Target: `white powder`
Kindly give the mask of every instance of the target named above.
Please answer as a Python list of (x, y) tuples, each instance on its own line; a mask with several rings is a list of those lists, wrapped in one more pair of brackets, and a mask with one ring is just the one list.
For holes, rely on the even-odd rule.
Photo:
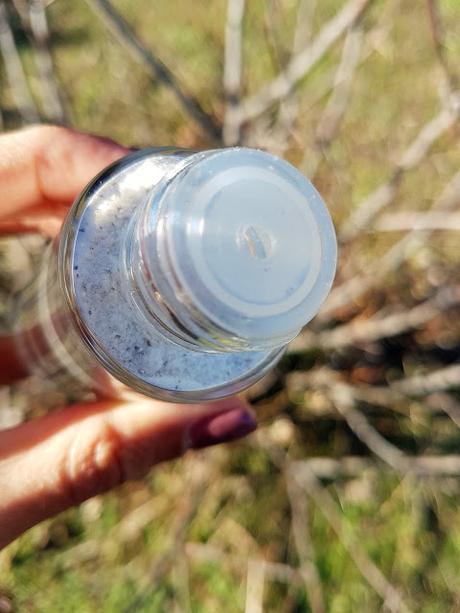
[(102, 347), (120, 366), (142, 382), (169, 392), (199, 392), (230, 384), (265, 369), (272, 362), (276, 352), (211, 353), (190, 350), (168, 340), (138, 312), (126, 293), (126, 282), (122, 266), (122, 247), (128, 225), (135, 209), (143, 204), (152, 188), (173, 165), (177, 164), (177, 159), (167, 155), (144, 158), (123, 169), (93, 190), (79, 223), (73, 259), (74, 291), (81, 318)]

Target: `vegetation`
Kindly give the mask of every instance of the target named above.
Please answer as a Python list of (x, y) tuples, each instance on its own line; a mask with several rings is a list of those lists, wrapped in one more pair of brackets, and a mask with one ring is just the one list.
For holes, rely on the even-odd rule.
[[(460, 409), (458, 245), (460, 186), (459, 112), (460, 5), (457, 0), (321, 0), (247, 0), (241, 25), (237, 13), (244, 3), (230, 0), (233, 27), (226, 30), (227, 4), (224, 0), (137, 0), (45, 1), (50, 36), (33, 28), (29, 10), (42, 11), (40, 1), (0, 2), (0, 44), (10, 27), (26, 78), (26, 98), (11, 75), (11, 55), (2, 43), (0, 108), (5, 130), (33, 119), (61, 120), (134, 146), (173, 144), (193, 148), (239, 143), (270, 149), (295, 163), (315, 182), (331, 209), (340, 239), (340, 264), (335, 288), (321, 314), (291, 346), (278, 369), (247, 393), (256, 406), (261, 426), (247, 441), (193, 454), (153, 472), (147, 479), (90, 501), (32, 530), (0, 554), (0, 612), (142, 611), (247, 612), (452, 611), (460, 609), (460, 451)], [(56, 402), (56, 397), (27, 398), (27, 384), (6, 391), (5, 401), (29, 417)], [(153, 55), (140, 61), (126, 48), (127, 38), (110, 30), (114, 15), (109, 5)], [(151, 66), (159, 57), (186, 93), (187, 107)], [(282, 98), (264, 89), (282, 70), (290, 93)], [(51, 51), (54, 67), (44, 80), (38, 61)], [(335, 16), (352, 8), (356, 13), (342, 29)], [(242, 77), (236, 55), (225, 49), (237, 50), (242, 33)], [(1, 262), (4, 288), (8, 277), (5, 258)], [(30, 252), (24, 253), (22, 268), (31, 267)], [(323, 44), (327, 27), (337, 40)], [(11, 244), (2, 240), (2, 254)], [(191, 107), (200, 108), (198, 121)]]

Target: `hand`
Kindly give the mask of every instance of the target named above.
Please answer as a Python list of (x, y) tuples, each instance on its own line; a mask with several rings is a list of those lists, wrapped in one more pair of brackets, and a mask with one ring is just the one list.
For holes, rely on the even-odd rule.
[[(128, 401), (101, 399), (96, 402), (79, 404), (56, 411), (40, 419), (0, 432), (0, 548), (10, 542), (26, 529), (44, 519), (128, 480), (142, 477), (154, 464), (177, 457), (190, 448), (199, 448), (234, 439), (253, 431), (256, 425), (252, 412), (243, 401), (234, 398), (203, 405), (181, 405), (158, 402), (139, 395)], [(42, 126), (0, 135), (0, 234), (23, 232), (39, 232), (52, 235), (57, 232), (72, 201), (91, 178), (104, 167), (130, 151), (110, 141), (60, 127)], [(21, 364), (15, 358), (10, 339), (0, 337), (0, 383), (7, 383), (22, 375)]]

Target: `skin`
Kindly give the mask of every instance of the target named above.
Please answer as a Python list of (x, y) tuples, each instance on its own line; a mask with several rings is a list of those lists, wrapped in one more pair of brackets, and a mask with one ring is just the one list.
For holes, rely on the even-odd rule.
[[(203, 447), (235, 439), (252, 431), (256, 426), (252, 411), (241, 399), (232, 398), (208, 404), (186, 406), (153, 400), (132, 393), (119, 400), (99, 398), (96, 402), (78, 404), (63, 408), (34, 421), (0, 431), (0, 549), (31, 526), (87, 499), (115, 487), (125, 481), (142, 477), (156, 464), (182, 455), (187, 449)], [(109, 163), (130, 152), (126, 149), (109, 140), (55, 126), (38, 126), (0, 135), (0, 235), (28, 232), (39, 232), (48, 236), (56, 235), (72, 202), (90, 179)], [(8, 384), (24, 376), (26, 372), (16, 355), (10, 338), (0, 336), (0, 384)]]

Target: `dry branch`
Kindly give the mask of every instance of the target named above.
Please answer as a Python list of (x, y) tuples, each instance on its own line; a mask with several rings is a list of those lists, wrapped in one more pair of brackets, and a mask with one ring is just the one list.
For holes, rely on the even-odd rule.
[(197, 100), (185, 92), (172, 72), (153, 52), (146, 48), (123, 18), (108, 0), (85, 0), (92, 7), (115, 37), (131, 54), (133, 58), (144, 66), (153, 78), (157, 80), (170, 89), (182, 107), (196, 122), (211, 139), (220, 141), (220, 130), (211, 116), (204, 111)]
[[(359, 456), (345, 456), (337, 459), (329, 457), (316, 457), (291, 463), (293, 470), (297, 472), (302, 472), (305, 463), (318, 479), (332, 480), (344, 478), (355, 478), (360, 476), (366, 471), (371, 471), (380, 472), (382, 469), (382, 464), (374, 461), (370, 458)], [(455, 477), (460, 476), (460, 455), (447, 455), (445, 456), (405, 456), (410, 462), (414, 473), (421, 477), (428, 477), (432, 476), (441, 477)]]
[(359, 61), (362, 49), (363, 37), (362, 29), (356, 23), (349, 31), (344, 42), (341, 58), (335, 76), (331, 95), (319, 120), (315, 136), (315, 155), (308, 147), (300, 166), (310, 178), (314, 176), (319, 162), (337, 135), (349, 102), (352, 84)]
[(158, 584), (173, 567), (177, 556), (182, 554), (185, 550), (185, 542), (188, 529), (206, 492), (206, 482), (209, 477), (209, 465), (203, 457), (198, 456), (188, 461), (187, 472), (183, 480), (188, 484), (187, 494), (181, 501), (175, 512), (173, 524), (170, 531), (169, 543), (162, 555), (155, 559), (148, 572), (139, 583), (139, 587), (131, 602), (125, 611), (136, 612), (140, 609), (152, 585)]
[(350, 530), (345, 527), (345, 519), (338, 510), (335, 502), (330, 494), (320, 483), (306, 462), (288, 462), (285, 451), (271, 440), (266, 431), (258, 431), (257, 440), (263, 449), (267, 451), (273, 461), (285, 474), (289, 473), (291, 479), (297, 483), (300, 488), (304, 489), (331, 526), (363, 577), (383, 600), (386, 607), (391, 611), (399, 612), (404, 611), (409, 611), (397, 589), (392, 585), (382, 572), (374, 563), (361, 546), (358, 540)]
[(44, 9), (43, 0), (28, 0), (27, 5), (27, 20), (35, 49), (34, 57), (40, 79), (40, 83), (44, 112), (48, 120), (55, 122), (62, 123), (66, 123), (66, 115), (64, 109), (64, 105), (55, 72), (53, 60), (49, 46), (49, 31), (45, 8)]
[(264, 560), (260, 560), (249, 559), (247, 565), (246, 592), (245, 613), (263, 613), (263, 597), (265, 578), (265, 564)]
[(323, 28), (311, 44), (292, 58), (285, 69), (279, 73), (277, 77), (269, 83), (261, 88), (259, 92), (243, 100), (239, 106), (238, 113), (240, 123), (253, 119), (260, 115), (267, 110), (275, 103), (288, 96), (300, 80), (305, 76), (340, 37), (344, 32), (358, 20), (369, 5), (372, 0), (349, 0), (342, 10), (333, 17)]
[(456, 231), (460, 230), (460, 213), (452, 213), (449, 215), (437, 212), (426, 213), (406, 212), (383, 215), (375, 225), (372, 231), (385, 232), (396, 232), (416, 230), (433, 230)]
[(240, 572), (251, 561), (257, 564), (263, 564), (266, 576), (269, 580), (290, 583), (300, 584), (300, 577), (298, 569), (292, 567), (286, 564), (273, 562), (268, 561), (262, 558), (248, 558), (231, 554), (213, 545), (193, 542), (187, 542), (185, 546), (186, 554), (195, 560), (216, 563), (230, 568), (236, 572)]
[(443, 287), (435, 296), (412, 308), (384, 316), (377, 315), (368, 319), (355, 319), (350, 322), (316, 334), (308, 331), (295, 339), (291, 344), (289, 352), (297, 352), (315, 347), (320, 347), (324, 349), (339, 349), (346, 346), (375, 341), (384, 338), (389, 338), (420, 327), (436, 317), (442, 312), (460, 304), (460, 287)]
[(355, 408), (353, 395), (348, 386), (343, 386), (339, 383), (330, 387), (330, 395), (338, 412), (342, 414), (350, 428), (361, 441), (379, 458), (397, 472), (404, 474), (410, 470), (411, 466), (404, 453), (381, 436), (360, 411)]
[(456, 76), (451, 69), (451, 68), (447, 59), (444, 41), (444, 35), (438, 1), (436, 0), (427, 0), (429, 19), (431, 32), (436, 56), (444, 78), (445, 87), (448, 94), (456, 90), (458, 86), (458, 81)]
[(296, 462), (291, 464), (289, 468), (293, 477), (313, 500), (336, 534), (363, 577), (382, 599), (386, 607), (391, 611), (400, 612), (409, 610), (398, 590), (394, 587), (367, 554), (360, 544), (357, 537), (353, 535), (346, 527), (346, 523), (330, 493), (322, 486), (308, 464)]
[(405, 150), (393, 170), (389, 179), (377, 188), (357, 206), (355, 211), (344, 224), (339, 233), (339, 239), (342, 244), (349, 242), (355, 238), (368, 227), (376, 215), (395, 198), (400, 184), (405, 173), (417, 167), (425, 159), (434, 143), (446, 133), (458, 120), (460, 109), (453, 97), (450, 97), (451, 104), (442, 109), (434, 118), (424, 125), (415, 138)]
[(460, 387), (460, 364), (455, 364), (450, 366), (444, 367), (437, 370), (397, 381), (391, 385), (392, 389), (404, 394), (418, 396), (422, 396), (431, 392), (440, 391)]
[[(353, 277), (332, 290), (317, 319), (325, 319), (336, 309), (350, 303), (376, 284), (391, 271), (395, 269), (415, 250), (425, 243), (430, 236), (431, 230), (422, 231), (413, 230), (394, 244), (383, 257), (373, 261), (365, 271), (361, 271), (360, 274), (355, 273)], [(453, 177), (433, 204), (430, 210), (447, 212), (457, 206), (460, 201), (460, 170)]]
[(433, 410), (441, 410), (449, 417), (456, 426), (460, 428), (460, 403), (455, 400), (449, 393), (442, 391), (436, 391), (423, 398), (424, 403), (429, 406)]
[(292, 477), (290, 471), (285, 471), (286, 487), (291, 509), (291, 521), (294, 540), (300, 565), (299, 571), (305, 583), (306, 593), (313, 613), (321, 613), (326, 611), (322, 587), (315, 561), (315, 555), (309, 527), (308, 508), (308, 502), (302, 492), (297, 483)]
[[(280, 106), (276, 123), (272, 131), (274, 134), (274, 145), (269, 148), (282, 157), (288, 147), (288, 140), (299, 111), (299, 101), (297, 92), (292, 92), (291, 96), (282, 100)], [(312, 22), (317, 0), (300, 0), (297, 11), (296, 22), (292, 44), (291, 59), (300, 52), (302, 47), (310, 41)]]
[(223, 81), (225, 100), (225, 111), (223, 127), (223, 138), (224, 144), (228, 146), (237, 144), (240, 139), (240, 129), (241, 125), (238, 119), (236, 109), (240, 101), (241, 89), (242, 67), (242, 24), (245, 8), (245, 0), (228, 0), (225, 34), (224, 70)]
[(33, 123), (39, 121), (39, 116), (29, 89), (27, 81), (15, 42), (9, 19), (7, 8), (4, 2), (0, 0), (0, 49), (2, 56), (13, 99), (25, 123)]
[(359, 60), (361, 52), (363, 40), (362, 28), (355, 24), (349, 31), (344, 42), (341, 58), (334, 80), (334, 87), (329, 100), (323, 112), (318, 124), (315, 139), (318, 145), (324, 148), (330, 144), (338, 130), (346, 108), (348, 103), (352, 82)]

